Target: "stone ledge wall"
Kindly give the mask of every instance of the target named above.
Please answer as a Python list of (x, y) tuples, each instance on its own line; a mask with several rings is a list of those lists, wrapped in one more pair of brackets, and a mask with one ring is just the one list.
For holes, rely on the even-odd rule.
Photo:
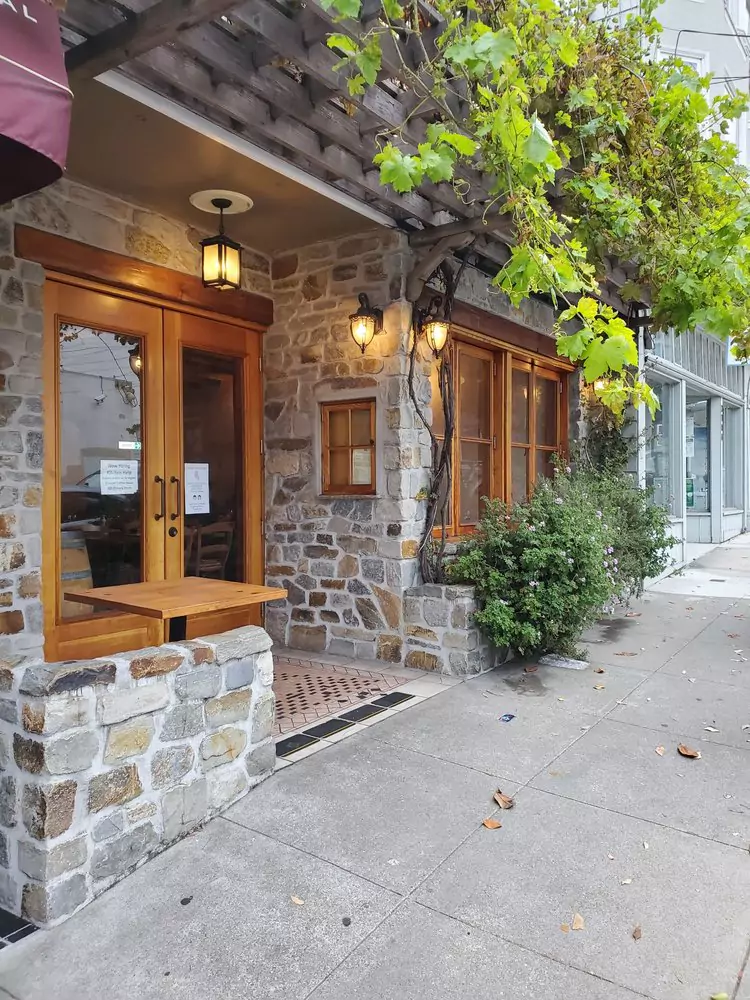
[(408, 588), (404, 594), (405, 665), (456, 676), (472, 675), (483, 672), (506, 661), (507, 650), (499, 650), (488, 641), (473, 621), (473, 615), (478, 608), (474, 588), (466, 585), (447, 585), (425, 584), (420, 586)]
[(248, 626), (223, 634), (91, 660), (0, 668), (0, 906), (45, 927), (65, 919), (146, 860), (228, 806), (273, 772), (276, 758), (272, 730), (275, 715), (271, 639), (263, 629)]

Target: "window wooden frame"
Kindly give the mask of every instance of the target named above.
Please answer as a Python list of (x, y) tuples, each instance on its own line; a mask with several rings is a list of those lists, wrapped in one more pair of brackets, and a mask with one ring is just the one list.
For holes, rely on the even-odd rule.
[[(376, 401), (372, 399), (355, 399), (321, 403), (322, 494), (327, 496), (372, 495), (376, 494)], [(351, 480), (351, 457), (354, 450), (360, 450), (368, 447), (370, 451), (370, 480), (369, 484), (337, 483), (332, 480), (331, 463), (332, 452), (348, 451), (350, 457), (349, 466)], [(330, 442), (330, 421), (331, 413), (347, 412), (349, 416), (349, 444), (345, 446), (332, 446)], [(351, 437), (351, 414), (357, 411), (368, 411), (370, 416), (370, 441), (368, 445), (353, 445)]]

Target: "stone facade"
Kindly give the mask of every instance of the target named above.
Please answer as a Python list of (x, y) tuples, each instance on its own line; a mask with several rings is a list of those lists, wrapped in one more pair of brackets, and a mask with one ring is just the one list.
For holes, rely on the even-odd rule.
[(146, 860), (228, 806), (273, 771), (275, 763), (271, 639), (263, 629), (249, 626), (225, 634), (92, 660), (4, 668), (0, 676), (5, 692), (0, 732), (0, 906), (41, 925), (52, 925), (70, 915)]
[(404, 597), (405, 666), (458, 676), (478, 674), (506, 661), (509, 650), (499, 650), (490, 643), (474, 623), (473, 616), (478, 607), (473, 586), (424, 584), (406, 589)]
[[(266, 626), (277, 642), (301, 649), (398, 662), (403, 661), (403, 589), (418, 581), (416, 554), (425, 508), (417, 498), (428, 482), (430, 461), (429, 439), (408, 401), (407, 376), (411, 312), (401, 293), (409, 258), (403, 236), (383, 231), (330, 243), (320, 243), (274, 259), (272, 273), (275, 322), (264, 338), (267, 583), (287, 587), (289, 599), (266, 610)], [(320, 403), (353, 399), (376, 400), (376, 491), (374, 496), (322, 496)], [(373, 306), (384, 309), (384, 327), (363, 356), (350, 337), (348, 316), (358, 308), (357, 294), (367, 292)]]
[[(41, 559), (41, 501), (43, 450), (42, 402), (43, 393), (42, 376), (43, 292), (44, 272), (41, 266), (14, 256), (14, 226), (18, 223), (59, 235), (93, 246), (195, 275), (200, 273), (200, 239), (207, 235), (161, 215), (68, 180), (64, 180), (0, 209), (0, 658), (15, 661), (42, 656)], [(271, 290), (270, 259), (248, 248), (243, 252), (243, 288), (266, 296)]]

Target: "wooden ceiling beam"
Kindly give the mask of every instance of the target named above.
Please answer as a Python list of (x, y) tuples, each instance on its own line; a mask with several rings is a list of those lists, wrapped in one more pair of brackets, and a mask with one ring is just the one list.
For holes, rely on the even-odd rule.
[(68, 50), (66, 54), (66, 66), (71, 83), (93, 78), (132, 60), (151, 50), (171, 41), (182, 31), (216, 17), (230, 9), (239, 0), (158, 0), (151, 6), (97, 34)]

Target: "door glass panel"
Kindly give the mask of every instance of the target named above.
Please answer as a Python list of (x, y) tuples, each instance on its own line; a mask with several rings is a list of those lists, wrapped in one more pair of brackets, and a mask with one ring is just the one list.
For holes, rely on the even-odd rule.
[(352, 409), (351, 414), (351, 444), (354, 446), (369, 446), (371, 443), (371, 411), (369, 407), (366, 409)]
[(710, 453), (710, 412), (708, 399), (693, 399), (689, 396), (686, 406), (686, 505), (688, 512), (698, 512), (703, 513), (711, 511), (710, 480), (710, 468), (713, 457)]
[(491, 445), (469, 442), (462, 442), (460, 460), (460, 524), (463, 526), (477, 524), (483, 507), (482, 499), (491, 495), (490, 479), (491, 461)]
[(511, 488), (513, 501), (519, 501), (525, 499), (528, 494), (528, 457), (529, 449), (513, 447), (511, 451)]
[(443, 437), (445, 432), (445, 422), (443, 406), (443, 402), (440, 390), (440, 372), (441, 366), (437, 364), (432, 364), (430, 373), (431, 393), (432, 429), (436, 437)]
[(512, 373), (512, 398), (511, 402), (512, 416), (512, 440), (521, 443), (529, 442), (529, 373), (524, 371), (514, 369)]
[(146, 361), (144, 340), (64, 322), (59, 326), (61, 536), (60, 571), (60, 617), (94, 616), (95, 609), (66, 598), (64, 594), (94, 587), (118, 585), (142, 581), (141, 407), (140, 368)]
[(329, 416), (329, 443), (331, 447), (349, 446), (349, 413), (348, 409), (342, 409), (340, 410), (331, 410)]
[(241, 420), (241, 359), (183, 347), (182, 356), (183, 458), (185, 464), (183, 483), (167, 485), (168, 510), (174, 512), (178, 490), (184, 505), (185, 575), (243, 581), (242, 481), (243, 475)]
[(331, 483), (335, 485), (347, 485), (350, 481), (350, 473), (351, 453), (348, 448), (343, 450), (332, 450), (330, 454), (330, 464), (331, 462), (330, 475)]
[(490, 438), (491, 416), (491, 388), (492, 366), (489, 360), (461, 351), (459, 355), (460, 377), (459, 403), (460, 407), (460, 433), (462, 438), (480, 438), (486, 440)]
[(552, 460), (554, 453), (538, 450), (536, 453), (536, 478), (544, 477), (551, 478), (554, 474), (554, 468)]
[(556, 446), (558, 441), (557, 414), (558, 410), (559, 382), (537, 376), (535, 392), (536, 418), (536, 444)]

